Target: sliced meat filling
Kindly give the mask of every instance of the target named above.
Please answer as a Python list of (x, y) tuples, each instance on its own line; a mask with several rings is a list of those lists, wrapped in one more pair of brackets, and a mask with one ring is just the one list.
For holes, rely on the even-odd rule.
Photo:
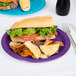
[(40, 41), (36, 41), (34, 44), (39, 47), (40, 45), (44, 45), (44, 42)]
[(30, 37), (29, 39), (28, 37), (26, 38), (21, 39), (20, 37), (16, 36), (10, 39), (14, 42), (20, 42), (31, 41), (35, 41), (33, 40), (37, 41), (41, 40), (40, 41), (42, 40), (53, 39), (55, 38), (55, 35), (51, 35), (50, 37), (46, 36), (44, 37), (40, 36), (33, 38)]
[(18, 3), (16, 2), (11, 2), (13, 3), (9, 3), (11, 4), (9, 5), (11, 9), (17, 8), (18, 7)]

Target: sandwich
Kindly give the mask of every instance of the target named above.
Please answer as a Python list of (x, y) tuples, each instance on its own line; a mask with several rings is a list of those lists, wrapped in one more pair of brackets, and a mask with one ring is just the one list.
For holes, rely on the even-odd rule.
[(57, 26), (54, 25), (54, 21), (52, 17), (50, 16), (45, 16), (43, 17), (36, 17), (25, 19), (15, 23), (16, 24), (13, 24), (12, 28), (11, 26), (12, 31), (8, 30), (7, 29), (7, 33), (10, 37), (13, 42), (20, 42), (31, 41), (36, 40), (36, 41), (49, 39), (53, 39), (58, 35), (56, 30)]
[(9, 43), (11, 49), (17, 54), (22, 56), (23, 57), (31, 56), (33, 58), (37, 59), (42, 58), (44, 59), (50, 57), (52, 55), (57, 53), (60, 45), (61, 44), (62, 46), (61, 42), (54, 42), (54, 44), (52, 40), (49, 39), (53, 39), (56, 38), (57, 34), (58, 35), (56, 28), (57, 30), (57, 26), (55, 24), (54, 26), (54, 21), (52, 17), (50, 16), (46, 16), (42, 17), (36, 17), (25, 19), (15, 23), (15, 24), (12, 25), (11, 30), (7, 30), (7, 33), (11, 39), (10, 45)]
[(0, 10), (7, 10), (14, 9), (18, 7), (18, 3), (17, 0), (0, 0)]
[(30, 9), (30, 0), (19, 0), (19, 4), (20, 4), (22, 10), (25, 11), (29, 11)]

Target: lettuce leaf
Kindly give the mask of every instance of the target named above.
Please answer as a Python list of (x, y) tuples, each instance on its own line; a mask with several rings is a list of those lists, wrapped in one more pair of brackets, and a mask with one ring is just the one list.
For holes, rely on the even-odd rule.
[(34, 28), (25, 28), (27, 29), (23, 29), (23, 34), (28, 35), (32, 35), (36, 33), (36, 29)]
[(11, 38), (16, 36), (17, 35), (22, 38), (23, 33), (22, 35), (22, 29), (20, 28), (16, 29), (15, 29), (11, 31), (7, 30), (6, 30), (8, 35), (11, 37)]
[(38, 32), (40, 35), (41, 36), (45, 37), (43, 36), (52, 34), (51, 30), (49, 29), (51, 28), (39, 28), (41, 29), (37, 28)]
[(52, 32), (54, 33), (58, 32), (56, 30), (58, 26), (54, 25), (51, 29)]
[(56, 25), (51, 28), (48, 27), (44, 28), (18, 28), (11, 31), (10, 30), (6, 30), (8, 35), (11, 37), (13, 37), (18, 36), (22, 38), (23, 35), (32, 35), (37, 33), (41, 34), (39, 35), (44, 37), (46, 35), (51, 35), (52, 33), (56, 33), (57, 31), (56, 32), (57, 26)]
[(23, 34), (22, 32), (22, 28), (19, 28), (14, 30), (16, 35), (17, 35), (22, 38)]
[(56, 32), (57, 26), (55, 25), (51, 28), (48, 27), (44, 28), (36, 28), (37, 31), (40, 35), (41, 36), (45, 37), (43, 36), (47, 35), (51, 35), (52, 33), (56, 33), (57, 31)]

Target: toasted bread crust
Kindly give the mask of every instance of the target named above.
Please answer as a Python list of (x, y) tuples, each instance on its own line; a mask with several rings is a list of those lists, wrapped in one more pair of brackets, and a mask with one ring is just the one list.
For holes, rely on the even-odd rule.
[(0, 0), (0, 2), (14, 2), (18, 0), (16, 0)]
[(20, 4), (22, 10), (25, 11), (29, 11), (31, 6), (30, 5), (30, 0), (19, 0), (19, 4)]
[(12, 25), (11, 29), (22, 28), (27, 28), (31, 27), (32, 29), (32, 27), (35, 28), (46, 27), (50, 27), (54, 26), (54, 21), (52, 17), (50, 16), (45, 16), (43, 17), (36, 17), (25, 19), (15, 23), (14, 25), (13, 23), (13, 27)]

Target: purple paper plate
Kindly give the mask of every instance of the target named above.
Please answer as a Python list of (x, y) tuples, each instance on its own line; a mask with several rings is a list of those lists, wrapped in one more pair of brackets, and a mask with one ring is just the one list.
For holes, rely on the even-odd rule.
[(52, 57), (50, 57), (46, 59), (33, 59), (33, 58), (29, 56), (30, 57), (23, 57), (14, 53), (12, 50), (12, 49), (9, 48), (9, 44), (11, 40), (10, 39), (10, 38), (7, 34), (6, 32), (2, 38), (1, 43), (3, 48), (6, 53), (8, 53), (8, 54), (16, 59), (22, 60), (30, 62), (38, 63), (39, 62), (44, 62), (54, 60), (61, 57), (62, 56), (69, 50), (70, 46), (70, 40), (66, 33), (65, 34), (62, 30), (58, 29), (57, 28), (58, 36), (54, 39), (52, 40), (55, 41), (62, 41), (63, 42), (65, 46), (64, 47), (60, 47), (59, 49), (59, 53), (51, 56)]

